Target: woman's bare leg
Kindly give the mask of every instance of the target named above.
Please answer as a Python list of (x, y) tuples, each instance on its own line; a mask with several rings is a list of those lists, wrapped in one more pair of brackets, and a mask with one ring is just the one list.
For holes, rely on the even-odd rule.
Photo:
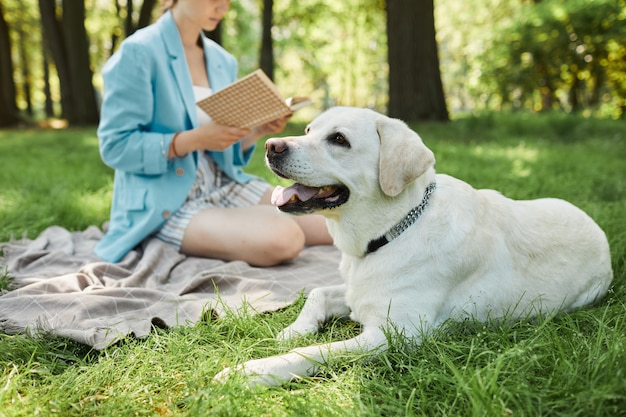
[[(305, 235), (305, 245), (309, 246), (322, 245), (331, 245), (333, 241), (327, 230), (326, 221), (324, 217), (320, 215), (311, 215), (293, 216), (285, 214), (295, 221), (301, 228)], [(270, 205), (271, 195), (272, 190), (266, 192), (262, 198), (260, 204)]]
[(270, 206), (251, 206), (235, 208), (213, 208), (204, 210), (196, 214), (189, 223), (184, 234), (180, 250), (187, 255), (215, 258), (226, 260), (241, 260), (255, 266), (271, 266), (295, 258), (305, 245), (305, 237), (303, 232), (296, 222), (280, 213)]
[(269, 204), (271, 190), (262, 197), (261, 205), (235, 208), (210, 208), (197, 213), (190, 221), (185, 231), (180, 250), (183, 254), (227, 260), (241, 260), (255, 266), (272, 266), (293, 259), (299, 254), (305, 245), (315, 245), (332, 244), (332, 239), (328, 233), (324, 217), (317, 215), (293, 216), (282, 213)]

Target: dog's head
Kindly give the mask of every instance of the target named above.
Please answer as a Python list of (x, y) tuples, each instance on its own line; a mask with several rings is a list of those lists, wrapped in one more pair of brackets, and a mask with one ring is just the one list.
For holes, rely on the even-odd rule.
[(434, 165), (434, 155), (423, 143), (420, 137), (403, 122), (396, 119), (392, 119), (368, 109), (344, 107), (334, 107), (321, 114), (307, 126), (304, 136), (269, 139), (266, 143), (266, 164), (278, 176), (295, 181), (294, 185), (287, 188), (277, 187), (271, 201), (282, 211), (295, 214), (319, 212), (330, 216), (329, 210), (341, 207), (354, 201), (378, 199), (382, 196), (395, 197), (401, 193), (407, 185), (418, 178)]

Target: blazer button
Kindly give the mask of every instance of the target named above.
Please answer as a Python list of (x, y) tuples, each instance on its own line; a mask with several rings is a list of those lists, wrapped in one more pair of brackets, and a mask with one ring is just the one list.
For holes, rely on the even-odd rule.
[(184, 168), (180, 167), (178, 167), (175, 172), (176, 172), (177, 177), (178, 176), (183, 176), (185, 171), (184, 172)]
[(171, 212), (168, 210), (164, 210), (162, 214), (163, 218), (168, 219), (171, 217)]

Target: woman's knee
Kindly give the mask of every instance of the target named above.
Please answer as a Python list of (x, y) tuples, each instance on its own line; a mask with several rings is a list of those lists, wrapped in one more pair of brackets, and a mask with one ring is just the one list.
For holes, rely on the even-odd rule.
[(274, 265), (291, 260), (297, 257), (305, 246), (305, 235), (302, 229), (294, 222), (289, 222), (292, 224), (286, 224), (276, 229), (272, 236), (268, 241), (265, 252), (267, 256), (266, 260), (269, 265)]
[[(208, 257), (229, 260), (242, 260), (256, 266), (273, 266), (290, 260), (298, 256), (305, 245), (305, 234), (303, 230), (294, 219), (283, 215), (276, 217), (274, 212), (269, 216), (260, 216), (256, 213), (242, 215), (239, 221), (234, 220), (230, 212), (221, 217), (216, 215), (222, 213), (217, 211), (206, 211), (195, 216), (191, 221), (185, 232), (180, 251), (188, 255)], [(253, 215), (259, 216), (252, 222), (246, 220)]]

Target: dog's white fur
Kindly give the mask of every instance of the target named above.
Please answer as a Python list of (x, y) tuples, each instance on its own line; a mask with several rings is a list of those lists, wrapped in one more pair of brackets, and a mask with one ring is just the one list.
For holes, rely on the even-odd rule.
[[(419, 343), (424, 333), (451, 318), (473, 317), (479, 320), (501, 317), (513, 318), (575, 309), (593, 302), (605, 294), (612, 280), (609, 246), (604, 233), (588, 215), (568, 202), (552, 198), (516, 202), (492, 190), (477, 190), (461, 180), (435, 173), (433, 153), (425, 146), (419, 136), (402, 122), (366, 109), (336, 107), (322, 114), (311, 123), (304, 136), (269, 140), (269, 144), (282, 146), (289, 151), (280, 172), (299, 183), (314, 186), (344, 184), (351, 192), (350, 198), (344, 205), (319, 212), (327, 218), (328, 228), (342, 254), (340, 271), (345, 281), (344, 285), (315, 289), (311, 291), (297, 320), (278, 335), (279, 339), (315, 332), (321, 323), (335, 315), (348, 315), (362, 324), (363, 331), (357, 337), (324, 345), (299, 348), (283, 355), (249, 361), (237, 367), (226, 369), (215, 377), (220, 381), (235, 371), (246, 374), (252, 384), (272, 385), (314, 373), (318, 366), (338, 351), (370, 351), (387, 346), (386, 330), (390, 328)], [(419, 219), (396, 239), (373, 253), (364, 256), (368, 242), (384, 234), (422, 200), (425, 188), (435, 180), (436, 187), (425, 210)], [(348, 140), (350, 147), (332, 144), (332, 134), (338, 132)]]

